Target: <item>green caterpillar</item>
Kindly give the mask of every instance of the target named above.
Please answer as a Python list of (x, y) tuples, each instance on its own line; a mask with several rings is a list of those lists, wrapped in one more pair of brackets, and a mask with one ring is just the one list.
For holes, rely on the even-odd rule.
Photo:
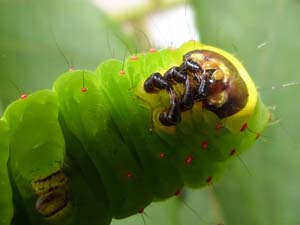
[(219, 178), (230, 159), (248, 149), (255, 141), (268, 124), (269, 112), (260, 99), (253, 82), (244, 68), (235, 57), (217, 48), (191, 41), (184, 44), (179, 49), (167, 49), (140, 54), (128, 59), (123, 63), (113, 59), (101, 63), (95, 72), (77, 70), (64, 73), (55, 82), (52, 90), (42, 90), (20, 99), (9, 105), (0, 121), (0, 225), (19, 224), (47, 224), (60, 225), (74, 224), (109, 225), (112, 218), (121, 219), (140, 212), (152, 202), (166, 199), (175, 195), (185, 186), (198, 188), (211, 183)]

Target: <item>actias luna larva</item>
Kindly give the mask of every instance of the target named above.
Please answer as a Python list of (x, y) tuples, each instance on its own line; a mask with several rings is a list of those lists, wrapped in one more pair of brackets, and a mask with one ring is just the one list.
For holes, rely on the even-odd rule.
[(140, 212), (152, 202), (166, 199), (175, 195), (185, 186), (199, 188), (218, 179), (230, 159), (249, 148), (268, 124), (269, 112), (260, 99), (253, 81), (239, 61), (227, 52), (191, 40), (177, 49), (167, 49), (139, 54), (128, 59), (123, 63), (118, 60), (108, 60), (100, 64), (95, 72), (79, 70), (64, 73), (55, 82), (52, 90), (39, 91), (12, 103), (6, 110), (0, 121), (0, 170), (1, 188), (6, 194), (0, 196), (0, 225), (19, 224), (90, 224), (109, 225), (112, 218), (121, 219)]

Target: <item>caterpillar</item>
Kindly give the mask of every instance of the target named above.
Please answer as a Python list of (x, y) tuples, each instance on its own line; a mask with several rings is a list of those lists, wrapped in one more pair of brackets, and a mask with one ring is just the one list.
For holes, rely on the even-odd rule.
[(200, 188), (218, 180), (230, 160), (250, 148), (268, 124), (270, 113), (259, 97), (254, 83), (242, 64), (232, 55), (220, 49), (194, 41), (188, 41), (176, 49), (154, 50), (132, 56), (124, 62), (113, 59), (101, 63), (95, 72), (82, 70), (69, 71), (61, 75), (54, 83), (52, 90), (42, 90), (29, 95), (22, 95), (20, 99), (8, 106), (0, 121), (0, 188), (2, 193), (0, 197), (0, 225), (19, 224), (90, 224), (109, 225), (112, 218), (121, 219), (142, 212), (151, 202), (164, 200), (176, 195), (183, 187)]

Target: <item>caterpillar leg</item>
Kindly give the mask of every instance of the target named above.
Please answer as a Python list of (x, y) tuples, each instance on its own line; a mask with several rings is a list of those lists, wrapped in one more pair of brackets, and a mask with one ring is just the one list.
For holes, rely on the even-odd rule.
[(200, 82), (199, 86), (197, 90), (197, 94), (195, 98), (195, 100), (196, 100), (200, 101), (205, 99), (206, 98), (207, 98), (209, 90), (209, 86), (207, 80), (203, 79)]
[(194, 103), (194, 94), (195, 96), (194, 92), (193, 83), (190, 77), (187, 77), (185, 84), (185, 86), (184, 95), (182, 96), (181, 103), (181, 111), (185, 111), (189, 110), (193, 107)]
[(164, 90), (168, 91), (170, 98), (170, 108), (167, 110), (160, 113), (159, 118), (161, 123), (167, 126), (175, 125), (179, 123), (181, 121), (181, 117), (180, 102), (170, 82), (165, 79), (167, 78), (163, 77), (160, 73), (153, 73), (144, 83), (144, 88), (146, 92), (150, 93), (154, 93), (160, 90)]
[(181, 67), (176, 66), (172, 67), (164, 74), (164, 78), (169, 81), (171, 81), (173, 80), (179, 83), (183, 83), (185, 82), (187, 78), (187, 74), (185, 69), (183, 67), (184, 65), (179, 66)]
[(178, 83), (183, 83), (185, 84), (184, 88), (184, 93), (181, 99), (180, 106), (181, 111), (186, 111), (192, 108), (194, 103), (194, 98), (195, 92), (193, 87), (193, 83), (192, 79), (188, 76), (186, 68), (186, 65), (183, 63), (180, 67), (176, 66), (172, 67), (164, 74), (164, 78), (170, 81), (174, 81)]

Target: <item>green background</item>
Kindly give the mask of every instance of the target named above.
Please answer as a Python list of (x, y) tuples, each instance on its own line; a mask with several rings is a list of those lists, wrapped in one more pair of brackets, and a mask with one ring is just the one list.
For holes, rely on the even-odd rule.
[[(120, 221), (114, 221), (113, 224), (144, 224), (143, 218), (147, 224), (166, 225), (208, 224), (247, 225), (299, 225), (300, 193), (300, 164), (299, 131), (299, 85), (282, 88), (283, 84), (299, 81), (300, 51), (300, 0), (195, 0), (192, 5), (195, 11), (196, 21), (202, 42), (226, 49), (234, 54), (243, 62), (255, 81), (266, 104), (274, 110), (274, 119), (279, 121), (271, 126), (251, 150), (234, 161), (221, 181), (204, 189), (193, 191), (186, 191), (181, 198), (153, 204), (143, 216), (139, 215)], [(40, 1), (28, 0), (0, 0), (0, 114), (4, 107), (23, 93), (28, 93), (45, 88), (50, 88), (55, 78), (72, 66), (76, 68), (93, 69), (104, 59), (115, 57), (122, 58), (125, 50), (124, 42), (136, 49), (142, 49), (144, 46), (136, 46), (137, 40), (122, 33), (120, 25), (98, 10), (89, 1), (79, 0), (46, 0)], [(139, 21), (144, 18), (134, 18)]]

